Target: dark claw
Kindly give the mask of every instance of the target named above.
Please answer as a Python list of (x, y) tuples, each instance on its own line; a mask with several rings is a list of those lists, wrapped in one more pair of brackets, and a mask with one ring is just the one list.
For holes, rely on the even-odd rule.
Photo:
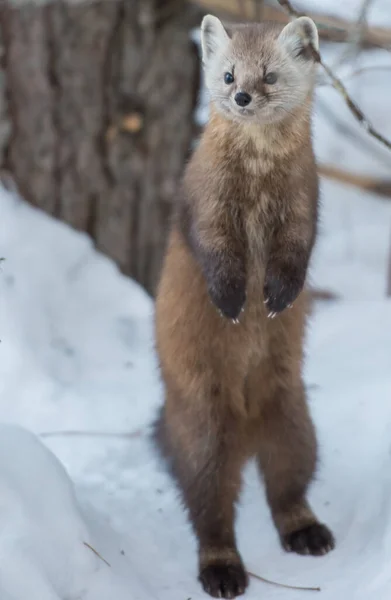
[(270, 315), (274, 313), (279, 313), (286, 309), (291, 307), (294, 301), (300, 293), (303, 287), (304, 279), (291, 271), (281, 271), (277, 274), (272, 271), (268, 271), (265, 278), (264, 289), (265, 303)]
[(209, 289), (210, 296), (213, 303), (224, 317), (232, 320), (233, 321), (237, 320), (244, 308), (246, 298), (245, 281), (235, 281), (228, 285), (219, 287), (215, 286)]

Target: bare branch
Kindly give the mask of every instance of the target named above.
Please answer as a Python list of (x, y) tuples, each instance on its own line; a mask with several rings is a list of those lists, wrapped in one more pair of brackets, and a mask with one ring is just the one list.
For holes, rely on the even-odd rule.
[(376, 194), (385, 198), (391, 198), (391, 180), (389, 179), (382, 180), (372, 177), (350, 172), (328, 164), (318, 164), (318, 173), (325, 177), (339, 182), (343, 184), (357, 187), (365, 191)]
[(314, 301), (318, 300), (325, 301), (335, 301), (340, 299), (340, 297), (335, 293), (326, 289), (312, 288), (310, 286), (308, 290), (310, 299)]
[[(391, 65), (370, 65), (368, 66), (362, 67), (352, 71), (345, 76), (345, 80), (347, 79), (349, 80), (363, 74), (370, 73), (378, 71), (387, 71), (391, 70)], [(326, 86), (328, 85), (333, 85), (325, 79), (320, 81), (317, 85), (320, 87)]]
[[(367, 132), (370, 135), (376, 139), (386, 147), (391, 150), (391, 141), (386, 138), (377, 131), (371, 124), (365, 115), (356, 103), (352, 99), (348, 93), (346, 88), (342, 82), (322, 60), (321, 56), (318, 50), (311, 45), (311, 49), (315, 59), (321, 66), (330, 79), (334, 88), (340, 93), (349, 109), (356, 119)], [(297, 11), (293, 8), (289, 0), (278, 0), (279, 4), (288, 11), (292, 17), (306, 16), (304, 14)]]
[(373, 4), (374, 0), (364, 0), (361, 9), (359, 17), (358, 22), (361, 28), (364, 29), (367, 27), (367, 20), (368, 14), (372, 4)]
[(356, 26), (352, 29), (351, 36), (351, 40), (355, 46), (360, 46), (364, 37), (365, 32), (368, 26), (367, 23), (367, 19), (369, 11), (374, 0), (363, 0), (359, 16), (357, 22)]
[(265, 578), (257, 574), (248, 571), (248, 575), (258, 580), (270, 585), (287, 589), (294, 590), (307, 591), (320, 592), (322, 588), (318, 587), (307, 587), (293, 586), (272, 581)]
[(289, 0), (278, 0), (280, 5), (292, 16), (298, 18), (302, 16), (306, 16), (302, 13), (294, 9), (291, 4)]
[(363, 0), (361, 6), (357, 22), (348, 33), (347, 42), (346, 46), (342, 54), (334, 68), (342, 64), (353, 57), (357, 57), (361, 50), (365, 46), (364, 42), (365, 36), (368, 30), (367, 17), (372, 4), (374, 0)]
[(375, 129), (362, 111), (349, 95), (343, 83), (322, 60), (318, 51), (313, 48), (313, 51), (316, 59), (327, 74), (332, 82), (334, 88), (338, 91), (345, 101), (346, 104), (356, 119), (367, 132), (370, 135), (376, 139), (389, 149), (391, 150), (391, 141), (386, 138)]

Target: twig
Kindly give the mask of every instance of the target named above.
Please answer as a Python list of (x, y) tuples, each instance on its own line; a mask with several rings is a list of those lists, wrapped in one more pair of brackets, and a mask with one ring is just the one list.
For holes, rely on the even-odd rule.
[(364, 45), (364, 38), (368, 29), (367, 20), (367, 16), (373, 0), (363, 0), (357, 22), (348, 34), (346, 47), (334, 68), (344, 63), (349, 57), (358, 56), (360, 50)]
[(307, 591), (320, 592), (322, 588), (318, 587), (307, 587), (293, 586), (280, 583), (272, 581), (253, 573), (248, 571), (249, 576), (254, 578), (267, 584), (286, 589), (303, 591)]
[(348, 107), (356, 119), (367, 132), (370, 135), (376, 139), (386, 147), (391, 150), (391, 141), (386, 138), (377, 131), (370, 123), (365, 115), (354, 101), (350, 97), (343, 83), (330, 69), (322, 60), (318, 51), (313, 48), (313, 50), (316, 59), (330, 78), (335, 89), (340, 93)]
[(325, 289), (313, 288), (309, 287), (308, 291), (311, 299), (314, 300), (330, 301), (334, 301), (339, 300), (339, 296), (335, 293), (331, 291)]
[(368, 14), (372, 4), (373, 4), (374, 0), (364, 0), (361, 9), (358, 21), (358, 27), (360, 30), (360, 37), (362, 37), (362, 33), (367, 29), (367, 20)]
[(305, 14), (298, 11), (293, 8), (289, 0), (278, 0), (280, 5), (292, 16), (296, 17), (297, 18), (304, 16), (305, 16)]
[(93, 548), (90, 544), (84, 541), (83, 540), (83, 544), (88, 548), (101, 560), (108, 566), (111, 568), (111, 566), (109, 562), (99, 554), (99, 552)]
[[(370, 123), (365, 115), (355, 102), (350, 97), (343, 83), (323, 61), (318, 50), (311, 45), (310, 47), (316, 61), (319, 63), (330, 79), (334, 87), (340, 94), (343, 98), (346, 104), (356, 119), (367, 132), (370, 135), (376, 139), (386, 147), (391, 150), (391, 141), (386, 138), (377, 131)], [(289, 0), (278, 0), (281, 6), (287, 10), (291, 16), (295, 17), (306, 16), (294, 9)]]
[(318, 173), (323, 176), (329, 179), (340, 182), (340, 183), (357, 187), (368, 192), (373, 193), (386, 198), (391, 198), (391, 179), (382, 180), (376, 179), (370, 176), (361, 175), (343, 170), (328, 164), (318, 164)]
[[(352, 71), (344, 77), (349, 80), (363, 74), (370, 73), (378, 71), (387, 71), (391, 70), (391, 65), (368, 65), (370, 66), (362, 67)], [(317, 85), (321, 87), (332, 84), (327, 81), (322, 79)]]
[(116, 438), (131, 439), (136, 438), (141, 436), (141, 430), (137, 430), (132, 432), (110, 432), (88, 431), (67, 430), (63, 431), (44, 432), (40, 433), (40, 437), (44, 438), (61, 436), (66, 437), (84, 437), (82, 436), (91, 437), (101, 437)]
[(363, 0), (356, 26), (352, 30), (349, 37), (351, 38), (346, 41), (351, 41), (354, 45), (359, 46), (362, 42), (365, 32), (368, 29), (367, 20), (368, 13), (374, 0)]

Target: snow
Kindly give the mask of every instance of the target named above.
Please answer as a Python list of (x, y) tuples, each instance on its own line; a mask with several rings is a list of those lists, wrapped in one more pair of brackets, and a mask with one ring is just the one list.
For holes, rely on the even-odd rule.
[[(195, 541), (173, 484), (150, 443), (150, 425), (162, 400), (153, 339), (153, 302), (139, 286), (120, 274), (112, 262), (95, 251), (88, 237), (74, 231), (24, 203), (14, 194), (0, 187), (0, 277), (0, 576), (0, 600), (177, 600), (206, 598), (197, 582)], [(247, 469), (237, 528), (239, 546), (249, 571), (288, 585), (321, 586), (323, 600), (389, 600), (391, 590), (391, 301), (385, 295), (391, 221), (391, 201), (330, 181), (322, 181), (321, 229), (312, 267), (312, 284), (339, 294), (339, 301), (318, 303), (308, 329), (306, 382), (321, 449), (320, 469), (309, 498), (319, 516), (333, 528), (338, 548), (326, 557), (312, 558), (287, 555), (281, 550), (253, 464)], [(315, 118), (315, 148), (320, 160), (362, 173), (389, 177), (391, 156), (361, 130), (334, 90), (324, 85), (318, 91)], [(389, 115), (390, 80), (379, 70), (348, 78), (350, 91), (382, 133), (391, 137), (391, 122)], [(317, 597), (316, 592), (292, 591), (253, 580), (245, 597), (290, 600)], [(341, 64), (339, 71), (343, 77), (365, 64), (390, 64), (391, 54), (369, 51), (354, 64)], [(339, 46), (331, 46), (323, 49), (325, 60), (334, 65), (342, 53)], [(339, 117), (337, 127), (328, 118), (325, 106)], [(203, 120), (207, 113), (203, 104), (197, 116)]]
[[(116, 581), (104, 562), (90, 549), (93, 545), (93, 538), (87, 526), (77, 502), (73, 486), (63, 466), (35, 435), (22, 428), (10, 425), (0, 425), (0, 522), (1, 530), (0, 553), (0, 598), (36, 598), (42, 600), (53, 600), (61, 598), (104, 598), (115, 592), (115, 597), (121, 600), (127, 598), (129, 589), (124, 582)], [(132, 583), (133, 598), (144, 598), (143, 594), (138, 594), (135, 579)]]

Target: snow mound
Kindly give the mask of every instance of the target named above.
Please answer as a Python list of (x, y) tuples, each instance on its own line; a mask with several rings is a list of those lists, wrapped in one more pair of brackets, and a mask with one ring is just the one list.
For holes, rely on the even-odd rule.
[(17, 599), (44, 600), (74, 600), (84, 598), (107, 598), (115, 591), (117, 599), (129, 598), (128, 589), (113, 584), (110, 569), (87, 545), (93, 547), (93, 542), (78, 505), (72, 484), (62, 466), (52, 453), (31, 433), (19, 427), (0, 425), (0, 597), (5, 600)]

